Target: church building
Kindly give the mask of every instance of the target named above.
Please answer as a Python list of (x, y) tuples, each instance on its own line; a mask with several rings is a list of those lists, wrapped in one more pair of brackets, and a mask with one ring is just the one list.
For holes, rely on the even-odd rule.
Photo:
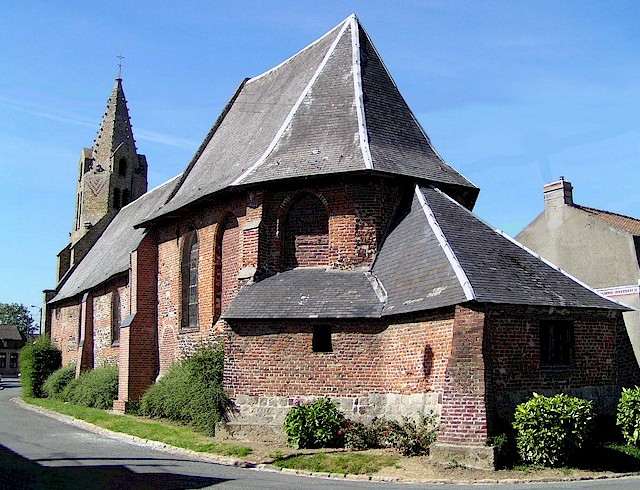
[(410, 417), (433, 410), (440, 415), (438, 447), (486, 457), (488, 438), (501, 432), (516, 405), (535, 392), (564, 392), (592, 398), (601, 412), (613, 411), (621, 387), (640, 380), (621, 314), (629, 308), (601, 296), (472, 214), (480, 189), (441, 159), (407, 104), (357, 17), (352, 16), (274, 69), (242, 81), (182, 174), (146, 194), (146, 160), (135, 147), (121, 81), (117, 79), (94, 148), (82, 150), (76, 211), (70, 245), (59, 254), (59, 285), (47, 295), (47, 331), (63, 352), (64, 364), (75, 363), (79, 371), (110, 363), (119, 364), (119, 396), (113, 407), (122, 411), (175, 362), (190, 354), (202, 342), (221, 342), (225, 350), (224, 386), (238, 408), (235, 424), (279, 428), (295, 397), (307, 399), (326, 395), (337, 401), (348, 417), (366, 420), (375, 416)]

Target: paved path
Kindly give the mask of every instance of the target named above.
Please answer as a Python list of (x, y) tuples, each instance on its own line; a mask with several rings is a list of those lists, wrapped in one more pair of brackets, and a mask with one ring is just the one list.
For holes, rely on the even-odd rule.
[[(302, 477), (275, 472), (260, 471), (216, 464), (199, 460), (195, 457), (177, 455), (87, 431), (47, 417), (10, 402), (11, 398), (21, 395), (18, 380), (4, 379), (5, 390), (0, 390), (0, 489), (81, 489), (85, 490), (132, 489), (180, 489), (184, 488), (243, 489), (318, 489), (338, 488), (355, 489), (373, 488), (386, 490), (415, 489), (443, 489), (442, 485), (436, 485), (363, 482)], [(481, 486), (456, 485), (456, 489), (498, 488), (502, 490), (552, 488), (572, 490), (601, 488), (615, 490), (637, 490), (640, 486), (640, 478), (625, 478), (615, 480), (527, 485), (485, 485)]]

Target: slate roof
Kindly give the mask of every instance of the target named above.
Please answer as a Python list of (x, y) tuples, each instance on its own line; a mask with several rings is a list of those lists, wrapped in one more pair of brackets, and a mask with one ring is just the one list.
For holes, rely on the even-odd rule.
[(437, 189), (430, 187), (421, 187), (416, 190), (418, 197), (422, 195), (427, 206), (431, 210), (468, 282), (469, 288), (467, 295), (478, 302), (569, 307), (581, 307), (626, 310), (624, 306), (610, 301), (527, 250), (514, 240), (493, 229), (465, 208), (454, 201)]
[(130, 262), (130, 253), (135, 250), (147, 233), (146, 229), (134, 229), (133, 225), (159, 207), (166, 199), (178, 180), (179, 176), (145, 194), (120, 210), (87, 254), (76, 266), (72, 271), (53, 299), (48, 302), (53, 303), (79, 294), (102, 283), (118, 274), (129, 270)]
[(6, 324), (0, 324), (0, 339), (5, 340), (23, 341), (24, 340), (21, 335), (16, 325)]
[(185, 173), (175, 193), (163, 207), (143, 220), (142, 225), (174, 212), (209, 195), (229, 187), (291, 178), (352, 172), (379, 172), (397, 174), (462, 187), (477, 195), (479, 189), (441, 159), (401, 95), (366, 33), (355, 16), (350, 16), (327, 34), (272, 70), (242, 83), (201, 146)]
[(615, 213), (584, 206), (574, 204), (573, 207), (581, 210), (607, 223), (615, 226), (635, 236), (640, 236), (640, 220), (635, 218)]
[(230, 304), (223, 316), (228, 319), (291, 318), (354, 318), (377, 317), (428, 310), (469, 302), (624, 310), (628, 308), (605, 298), (527, 250), (512, 239), (492, 228), (465, 208), (434, 187), (416, 185), (415, 193), (403, 204), (393, 226), (387, 236), (369, 273), (360, 271), (335, 271), (318, 268), (300, 268), (285, 272), (244, 287)]
[(354, 318), (379, 317), (383, 306), (382, 299), (377, 295), (371, 281), (375, 281), (368, 273), (360, 271), (344, 271), (321, 268), (299, 268), (279, 273), (264, 280), (243, 287), (223, 314), (224, 319), (245, 318), (265, 319), (270, 318)]

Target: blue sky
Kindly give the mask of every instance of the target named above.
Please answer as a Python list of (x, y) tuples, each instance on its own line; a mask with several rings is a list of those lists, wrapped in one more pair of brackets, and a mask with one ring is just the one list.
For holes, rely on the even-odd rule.
[(73, 218), (78, 164), (81, 148), (92, 146), (117, 70), (117, 55), (123, 54), (123, 82), (139, 152), (148, 156), (150, 189), (181, 172), (241, 80), (262, 73), (306, 46), (354, 12), (358, 15), (404, 96), (445, 160), (482, 189), (474, 212), (493, 225), (514, 236), (543, 209), (541, 186), (563, 175), (573, 183), (575, 202), (640, 218), (640, 1), (599, 1), (345, 1), (126, 1), (93, 2), (68, 0), (64, 2), (0, 2), (0, 302), (41, 303), (41, 290), (55, 286), (56, 253), (67, 244)]

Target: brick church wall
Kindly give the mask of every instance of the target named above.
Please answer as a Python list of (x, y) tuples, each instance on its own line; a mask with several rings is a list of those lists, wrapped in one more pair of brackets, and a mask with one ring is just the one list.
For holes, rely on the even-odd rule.
[[(329, 322), (318, 320), (296, 321), (235, 321), (227, 326), (225, 338), (225, 388), (235, 397), (240, 410), (240, 419), (254, 423), (279, 425), (295, 397), (314, 397), (326, 395), (336, 399), (348, 416), (369, 420), (375, 416), (416, 416), (419, 412), (439, 411), (442, 387), (451, 345), (453, 316), (451, 308), (392, 323), (374, 320)], [(331, 329), (333, 352), (313, 352), (312, 343), (314, 326)]]
[(64, 366), (71, 364), (77, 364), (79, 341), (80, 319), (81, 308), (80, 307), (80, 298), (75, 297), (65, 300), (57, 304), (51, 311), (51, 338), (53, 342), (62, 352), (62, 362)]
[(120, 308), (119, 318), (123, 321), (130, 311), (129, 299), (130, 294), (127, 276), (121, 278), (111, 281), (103, 288), (98, 291), (94, 292), (93, 300), (94, 320), (94, 347), (93, 351), (94, 359), (94, 366), (98, 367), (110, 364), (117, 364), (119, 356), (119, 342), (114, 342), (113, 333), (114, 311), (116, 304), (114, 302), (113, 294), (119, 294), (120, 300), (119, 304)]
[[(488, 310), (485, 344), (485, 355), (488, 360), (488, 374), (493, 390), (494, 405), (498, 417), (503, 420), (511, 420), (516, 405), (528, 398), (534, 391), (543, 394), (552, 394), (563, 392), (595, 400), (595, 406), (600, 412), (613, 413), (619, 394), (619, 383), (617, 369), (617, 359), (620, 341), (617, 336), (619, 318), (606, 311), (588, 310), (556, 310), (540, 307), (496, 306)], [(540, 321), (549, 319), (568, 319), (574, 321), (574, 343), (571, 366), (541, 366), (540, 349)]]

